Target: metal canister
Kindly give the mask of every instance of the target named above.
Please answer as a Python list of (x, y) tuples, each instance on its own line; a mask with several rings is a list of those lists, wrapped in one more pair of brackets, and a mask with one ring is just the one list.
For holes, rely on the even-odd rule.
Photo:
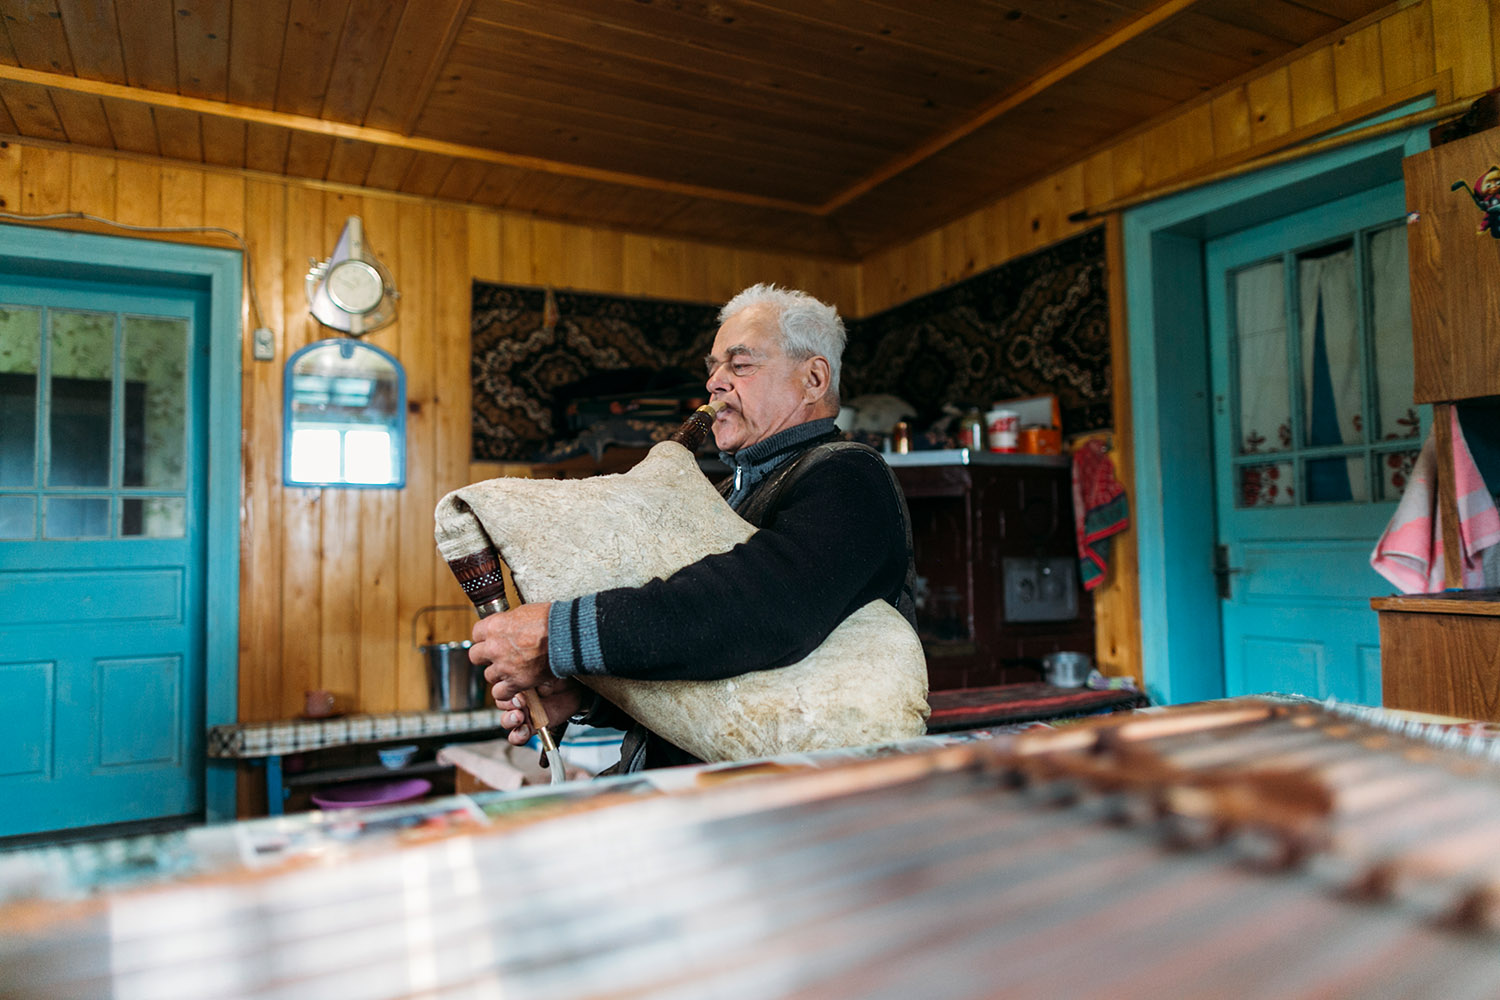
[(1013, 410), (998, 408), (992, 410), (987, 414), (989, 441), (989, 449), (993, 452), (1016, 452), (1018, 448), (1019, 414)]
[(911, 440), (910, 428), (908, 422), (900, 419), (894, 426), (892, 433), (892, 448), (895, 453), (906, 454), (910, 452)]

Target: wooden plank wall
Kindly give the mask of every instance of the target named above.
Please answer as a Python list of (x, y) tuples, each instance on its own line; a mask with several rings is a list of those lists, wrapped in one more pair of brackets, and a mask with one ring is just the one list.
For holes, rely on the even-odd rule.
[[(251, 722), (300, 714), (306, 689), (332, 689), (351, 710), (378, 711), (426, 707), (425, 671), (415, 643), (466, 639), (472, 617), (432, 541), (432, 511), (441, 493), (493, 472), (469, 463), (469, 322), (471, 278), (612, 293), (722, 302), (744, 285), (763, 280), (803, 287), (849, 311), (857, 301), (856, 266), (583, 228), (434, 201), (207, 168), (198, 169), (128, 156), (97, 155), (11, 141), (0, 148), (0, 208), (29, 213), (80, 212), (142, 226), (218, 226), (243, 234), (251, 249), (252, 276), (264, 323), (275, 332), (276, 361), (254, 362), (243, 338), (243, 499), (241, 510), (240, 717)], [(367, 237), (396, 274), (402, 293), (400, 320), (368, 340), (401, 358), (408, 374), (408, 486), (400, 491), (287, 488), (281, 487), (282, 363), (297, 349), (326, 334), (305, 312), (304, 277), (310, 257), (325, 257), (352, 214), (363, 217)], [(460, 605), (458, 612), (418, 614), (433, 605)], [(246, 296), (244, 330), (257, 325)], [(197, 237), (212, 245), (232, 245), (220, 237)]]
[[(860, 316), (895, 305), (1070, 236), (1099, 222), (1069, 223), (1070, 213), (1214, 171), (1272, 152), (1428, 93), (1437, 93), (1439, 102), (1482, 95), (1500, 76), (1500, 0), (1424, 0), (1394, 4), (1345, 31), (1311, 44), (1181, 108), (1059, 172), (919, 238), (861, 262)], [(1098, 661), (1107, 673), (1141, 676), (1139, 600), (1134, 532), (1114, 536), (1111, 578), (1095, 593)], [(1128, 349), (1119, 240), (1109, 239), (1114, 357), (1114, 456), (1127, 492), (1133, 491), (1128, 374), (1123, 362)]]
[[(0, 208), (31, 213), (79, 211), (145, 226), (220, 226), (245, 235), (263, 320), (276, 334), (276, 361), (255, 363), (244, 346), (240, 705), (246, 722), (296, 715), (306, 689), (331, 688), (358, 710), (377, 711), (425, 705), (424, 670), (411, 633), (416, 618), (418, 643), (466, 636), (467, 613), (422, 614), (429, 605), (461, 605), (462, 597), (433, 551), (430, 512), (442, 491), (494, 472), (467, 462), (469, 279), (474, 278), (632, 295), (721, 301), (748, 283), (766, 279), (805, 288), (853, 315), (868, 315), (1078, 232), (1068, 213), (1270, 151), (1436, 87), (1467, 97), (1494, 86), (1497, 56), (1490, 39), (1500, 36), (1500, 0), (1423, 0), (1395, 5), (1345, 33), (1290, 55), (1029, 187), (858, 265), (760, 253), (556, 223), (449, 203), (135, 157), (74, 152), (40, 143), (0, 142)], [(309, 258), (325, 256), (350, 213), (363, 216), (369, 238), (393, 268), (403, 291), (401, 321), (370, 339), (403, 360), (409, 377), (409, 487), (400, 491), (287, 490), (280, 485), (282, 363), (291, 352), (322, 335), (304, 311), (303, 278)], [(1116, 538), (1113, 577), (1097, 599), (1100, 664), (1116, 673), (1140, 674), (1134, 538)], [(1116, 365), (1115, 450), (1129, 489), (1129, 403), (1124, 365)], [(1117, 357), (1125, 356), (1119, 240), (1110, 242)], [(255, 326), (246, 298), (245, 330)]]

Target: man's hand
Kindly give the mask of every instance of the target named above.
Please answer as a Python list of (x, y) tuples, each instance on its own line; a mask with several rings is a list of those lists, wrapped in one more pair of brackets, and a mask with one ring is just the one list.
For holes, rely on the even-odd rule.
[[(540, 683), (536, 690), (540, 697), (552, 729), (582, 709), (590, 693), (583, 685), (571, 679), (554, 679)], [(509, 702), (497, 702), (497, 707), (502, 708), (501, 725), (509, 730), (507, 738), (513, 745), (524, 745), (531, 739), (533, 732), (523, 695), (517, 695)]]
[(548, 668), (548, 615), (550, 603), (527, 603), (509, 611), (489, 616), (477, 622), (472, 631), (473, 644), (468, 652), (471, 663), (486, 667), (484, 675), (492, 690), (496, 705), (502, 705), (525, 690), (534, 689), (545, 682), (558, 682)]

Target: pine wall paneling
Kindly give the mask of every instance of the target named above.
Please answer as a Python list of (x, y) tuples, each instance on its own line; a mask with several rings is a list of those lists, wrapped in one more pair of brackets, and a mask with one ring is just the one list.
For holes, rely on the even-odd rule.
[[(241, 719), (251, 721), (296, 715), (309, 688), (328, 688), (344, 697), (349, 708), (372, 711), (417, 708), (426, 703), (425, 673), (410, 628), (421, 608), (463, 604), (462, 595), (432, 546), (432, 511), (440, 494), (470, 481), (468, 353), (470, 282), (473, 277), (636, 295), (723, 300), (745, 281), (775, 280), (803, 286), (852, 310), (858, 283), (853, 265), (781, 257), (559, 224), (429, 200), (269, 178), (261, 175), (12, 142), (0, 149), (0, 205), (29, 213), (83, 212), (140, 226), (217, 226), (242, 234), (252, 250), (251, 275), (260, 312), (243, 302), (245, 331), (261, 323), (272, 329), (276, 361), (252, 361), (248, 334), (244, 348), (240, 691)], [(353, 214), (363, 217), (369, 239), (396, 273), (402, 296), (399, 321), (368, 339), (403, 360), (408, 376), (408, 486), (401, 491), (281, 488), (282, 364), (298, 349), (329, 334), (306, 314), (303, 282), (309, 258), (325, 256)], [(464, 638), (472, 614), (425, 614), (418, 624), (416, 643)], [(199, 235), (179, 237), (226, 246), (221, 236)]]
[[(767, 280), (802, 286), (852, 312), (859, 294), (855, 265), (758, 253), (562, 224), (454, 204), (214, 168), (198, 168), (131, 156), (83, 153), (34, 143), (9, 142), (0, 147), (0, 209), (28, 213), (81, 212), (138, 226), (216, 226), (241, 234), (251, 248), (251, 273), (259, 314), (244, 300), (239, 696), (243, 722), (300, 714), (307, 689), (332, 689), (352, 711), (420, 709), (427, 701), (425, 666), (416, 645), (466, 638), (473, 616), (432, 542), (432, 511), (441, 493), (500, 470), (469, 462), (469, 302), (473, 277), (619, 294), (722, 301), (747, 282)], [(369, 240), (394, 271), (402, 293), (399, 321), (368, 339), (401, 359), (408, 376), (408, 480), (402, 491), (282, 488), (282, 365), (295, 350), (329, 334), (306, 314), (304, 280), (309, 258), (326, 256), (352, 214), (363, 217)], [(253, 361), (248, 333), (261, 323), (273, 331), (275, 361)], [(263, 811), (259, 781), (241, 781), (241, 814)], [(221, 235), (140, 235), (234, 246)], [(120, 230), (69, 220), (58, 225), (116, 233)], [(423, 612), (436, 605), (460, 610)]]

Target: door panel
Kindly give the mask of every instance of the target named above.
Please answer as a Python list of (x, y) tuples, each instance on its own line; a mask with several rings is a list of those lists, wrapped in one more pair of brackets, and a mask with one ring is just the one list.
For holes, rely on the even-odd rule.
[(0, 284), (0, 412), (4, 414), (0, 463), (0, 797), (0, 836), (198, 813), (204, 809), (203, 771), (207, 428), (207, 352), (206, 292), (37, 278)]
[(1411, 349), (1402, 185), (1394, 183), (1210, 242), (1206, 246), (1215, 447), (1216, 519), (1226, 694), (1274, 691), (1379, 703), (1378, 626), (1367, 599), (1387, 589), (1368, 564), (1369, 552), (1394, 511), (1426, 424), (1411, 400)]

